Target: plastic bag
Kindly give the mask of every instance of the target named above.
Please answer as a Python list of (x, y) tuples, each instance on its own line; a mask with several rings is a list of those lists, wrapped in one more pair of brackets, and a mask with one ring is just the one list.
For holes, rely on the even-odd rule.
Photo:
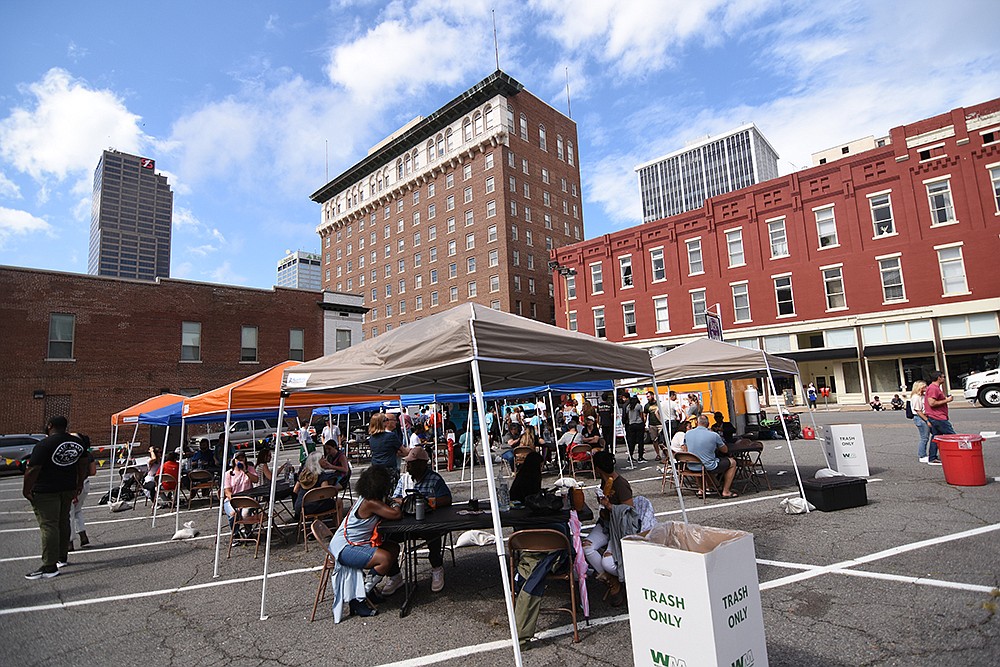
[(184, 523), (184, 527), (175, 532), (171, 540), (189, 539), (198, 535), (198, 530), (194, 528), (194, 521), (189, 521)]
[(843, 473), (834, 470), (829, 468), (822, 468), (817, 471), (814, 476), (816, 479), (832, 477), (840, 476), (844, 476)]
[(462, 533), (456, 541), (454, 545), (458, 548), (472, 546), (483, 546), (495, 543), (495, 536), (492, 532), (484, 530), (470, 530)]
[(806, 513), (807, 509), (806, 508), (808, 505), (808, 511), (812, 511), (816, 509), (815, 506), (810, 503), (803, 498), (799, 497), (793, 498), (784, 498), (779, 504), (784, 510), (785, 514), (801, 514)]
[(645, 535), (634, 535), (623, 538), (623, 540), (637, 540), (655, 543), (670, 548), (702, 554), (706, 554), (716, 549), (721, 545), (747, 536), (747, 532), (678, 522), (668, 521), (655, 524)]

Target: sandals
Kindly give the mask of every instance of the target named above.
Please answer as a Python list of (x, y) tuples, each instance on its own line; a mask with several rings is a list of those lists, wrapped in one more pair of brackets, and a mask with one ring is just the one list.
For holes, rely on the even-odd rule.
[(727, 499), (736, 498), (740, 496), (736, 492), (732, 492), (728, 495), (722, 495), (722, 498)]

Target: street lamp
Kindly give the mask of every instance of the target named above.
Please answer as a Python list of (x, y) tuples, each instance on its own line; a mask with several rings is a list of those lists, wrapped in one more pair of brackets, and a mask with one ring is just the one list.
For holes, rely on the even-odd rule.
[(569, 330), (570, 319), (569, 292), (568, 286), (569, 278), (577, 275), (578, 271), (574, 268), (561, 265), (557, 260), (549, 260), (548, 265), (550, 271), (557, 272), (564, 278), (565, 289), (566, 317), (567, 330)]

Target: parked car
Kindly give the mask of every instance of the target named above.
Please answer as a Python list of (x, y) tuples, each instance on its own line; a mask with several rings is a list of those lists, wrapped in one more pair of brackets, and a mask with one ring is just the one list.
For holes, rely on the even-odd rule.
[(1000, 370), (996, 369), (989, 371), (974, 373), (964, 378), (964, 398), (973, 403), (977, 402), (984, 407), (1000, 407)]
[[(263, 441), (273, 436), (277, 425), (277, 419), (255, 419), (253, 420), (238, 420), (231, 423), (229, 431), (229, 439), (230, 447), (233, 451), (250, 447), (254, 440)], [(281, 436), (282, 447), (297, 446), (297, 439), (298, 431), (294, 420), (285, 420)], [(199, 448), (202, 441), (208, 441), (212, 447), (221, 447), (224, 442), (222, 438), (224, 431), (218, 431), (191, 437), (191, 444), (194, 449)], [(310, 437), (315, 435), (314, 429), (310, 428)]]
[[(45, 438), (46, 434), (12, 434), (10, 435), (0, 435), (0, 471), (17, 471), (23, 473), (33, 448), (40, 441)], [(15, 461), (9, 465), (7, 461)]]

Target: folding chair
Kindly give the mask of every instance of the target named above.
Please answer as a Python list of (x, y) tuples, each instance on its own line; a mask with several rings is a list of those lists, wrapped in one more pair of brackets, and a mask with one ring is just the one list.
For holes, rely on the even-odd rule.
[[(233, 517), (233, 527), (227, 555), (227, 559), (231, 557), (232, 547), (237, 542), (245, 543), (250, 542), (255, 542), (255, 549), (254, 560), (258, 557), (261, 535), (265, 530), (268, 520), (268, 513), (257, 500), (244, 496), (235, 496), (230, 499), (230, 504), (237, 514)], [(256, 534), (256, 538), (244, 537), (237, 537), (237, 532), (241, 526), (249, 529), (253, 529)]]
[[(325, 598), (325, 593), (331, 577), (336, 565), (336, 561), (330, 553), (328, 548), (324, 548), (325, 558), (321, 573), (310, 621), (313, 622), (320, 602)], [(321, 520), (317, 519), (311, 525), (311, 531), (318, 544), (328, 545), (333, 536), (333, 534), (329, 527)]]
[(759, 441), (755, 441), (746, 446), (735, 449), (732, 455), (737, 465), (736, 477), (745, 480), (742, 492), (752, 485), (756, 491), (759, 487), (759, 477), (763, 478), (768, 490), (772, 489), (761, 459), (763, 444)]
[[(162, 477), (158, 474), (156, 479), (160, 483), (153, 502), (159, 502), (161, 493), (168, 494), (176, 493), (181, 494), (181, 498), (185, 498), (186, 494), (176, 478), (172, 474), (163, 473)], [(171, 506), (174, 506), (172, 494), (170, 497)], [(173, 489), (167, 488), (172, 485)]]
[[(572, 557), (572, 548), (568, 537), (562, 532), (552, 529), (527, 529), (513, 532), (508, 539), (508, 558), (512, 589), (514, 585), (514, 577), (517, 571), (516, 566), (520, 554), (526, 552), (547, 552), (564, 550), (571, 561)], [(572, 565), (570, 561), (565, 572), (548, 574), (546, 579), (568, 581), (570, 592), (570, 606), (543, 610), (549, 612), (569, 612), (572, 618), (574, 643), (579, 642), (577, 619), (576, 581)]]
[[(334, 516), (337, 526), (342, 521), (342, 504), (339, 498), (341, 490), (335, 487), (318, 487), (309, 490), (304, 496), (299, 521), (299, 530), (301, 534), (306, 552), (308, 552), (308, 537), (307, 528), (313, 520), (324, 520)], [(314, 513), (308, 513), (305, 509), (307, 505), (324, 501), (332, 498), (335, 502), (332, 508)]]
[[(683, 489), (686, 480), (693, 480), (697, 486), (696, 490), (699, 496), (707, 503), (708, 487), (710, 486), (717, 492), (721, 493), (716, 479), (714, 474), (704, 468), (700, 460), (696, 455), (686, 452), (681, 452), (674, 455), (676, 461), (684, 466), (678, 468), (682, 489)], [(689, 469), (691, 464), (699, 466), (699, 470)]]
[(218, 497), (218, 488), (215, 481), (214, 476), (210, 471), (204, 470), (194, 470), (189, 473), (188, 479), (189, 481), (188, 509), (191, 510), (191, 504), (198, 491), (208, 491), (209, 507), (213, 507), (213, 497)]
[[(581, 443), (572, 446), (568, 454), (568, 458), (570, 462), (571, 475), (576, 478), (577, 469), (585, 470), (588, 462), (594, 479), (597, 480), (596, 468), (593, 460), (591, 444)], [(586, 458), (582, 459), (578, 461), (574, 459), (574, 454), (578, 455), (582, 454), (586, 454)]]

